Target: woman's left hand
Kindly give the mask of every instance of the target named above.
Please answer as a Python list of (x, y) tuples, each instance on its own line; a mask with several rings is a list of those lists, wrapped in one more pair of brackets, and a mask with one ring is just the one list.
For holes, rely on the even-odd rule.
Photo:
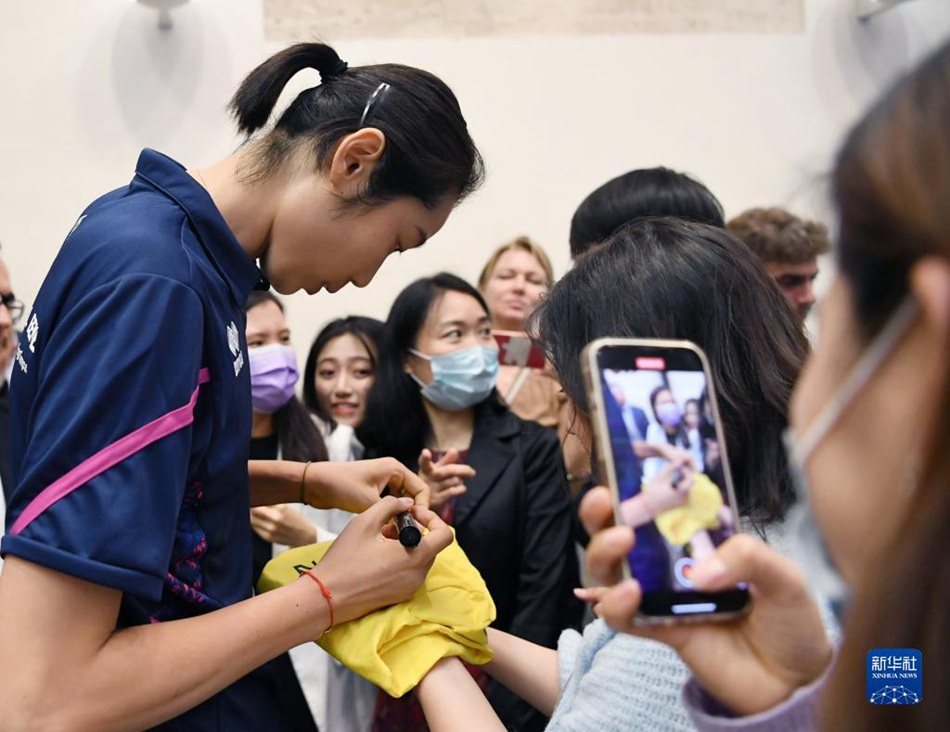
[(335, 508), (358, 513), (379, 501), (385, 489), (395, 497), (411, 497), (417, 506), (429, 507), (429, 487), (415, 474), (394, 458), (380, 458), (343, 463), (323, 462), (309, 464), (303, 495), (307, 504), (317, 508)]
[(266, 541), (291, 547), (295, 547), (315, 543), (317, 539), (317, 528), (309, 522), (292, 506), (288, 504), (279, 504), (272, 506), (264, 506), (251, 508), (251, 515), (250, 519), (253, 530)]

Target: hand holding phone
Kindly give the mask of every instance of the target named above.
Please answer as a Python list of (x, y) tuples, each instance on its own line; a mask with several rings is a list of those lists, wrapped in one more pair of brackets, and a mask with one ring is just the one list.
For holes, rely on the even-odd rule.
[(581, 519), (591, 538), (587, 551), (587, 567), (592, 581), (602, 586), (577, 591), (578, 597), (593, 604), (594, 612), (617, 631), (657, 640), (674, 648), (706, 691), (739, 716), (763, 712), (789, 697), (796, 689), (814, 682), (828, 669), (834, 650), (826, 636), (820, 614), (797, 567), (755, 538), (739, 535), (722, 544), (713, 555), (697, 565), (694, 576), (697, 585), (710, 593), (742, 583), (755, 588), (756, 600), (747, 622), (676, 625), (634, 623), (643, 595), (637, 583), (621, 580), (621, 569), (634, 545), (628, 528), (614, 525), (613, 500), (607, 487), (596, 487), (586, 494), (580, 506)]
[[(625, 564), (626, 577), (635, 577), (644, 593), (634, 622), (646, 624), (733, 618), (749, 610), (748, 589), (738, 586), (713, 593), (697, 591), (691, 578), (697, 563), (711, 555), (739, 527), (735, 501), (711, 375), (704, 354), (693, 344), (682, 341), (602, 339), (587, 346), (583, 361), (601, 478), (613, 491), (616, 520), (635, 529), (637, 541)], [(717, 452), (710, 461), (699, 427), (688, 427), (683, 419), (685, 402), (708, 393), (712, 420), (701, 428), (716, 436)]]

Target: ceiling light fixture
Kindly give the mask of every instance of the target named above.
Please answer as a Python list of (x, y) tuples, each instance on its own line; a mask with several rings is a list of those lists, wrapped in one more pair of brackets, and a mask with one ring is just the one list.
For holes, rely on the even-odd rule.
[(167, 30), (171, 28), (173, 24), (170, 12), (171, 8), (185, 4), (189, 0), (136, 0), (140, 4), (158, 10), (158, 27), (163, 30)]

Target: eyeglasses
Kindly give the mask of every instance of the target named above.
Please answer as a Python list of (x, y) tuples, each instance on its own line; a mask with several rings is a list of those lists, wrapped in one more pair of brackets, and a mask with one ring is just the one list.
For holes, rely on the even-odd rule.
[(17, 325), (23, 314), (24, 310), (24, 303), (16, 298), (12, 292), (4, 295), (0, 295), (0, 302), (10, 313), (13, 325)]
[(362, 128), (368, 119), (374, 104), (381, 99), (385, 92), (391, 88), (388, 83), (384, 82), (380, 84), (369, 98), (367, 102), (360, 120), (359, 126)]

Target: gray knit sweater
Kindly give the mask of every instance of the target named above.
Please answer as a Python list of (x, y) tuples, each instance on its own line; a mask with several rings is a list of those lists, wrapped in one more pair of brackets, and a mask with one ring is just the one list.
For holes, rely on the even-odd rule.
[[(548, 727), (548, 732), (605, 732), (624, 731), (675, 732), (695, 729), (683, 701), (683, 689), (691, 674), (675, 652), (659, 642), (614, 632), (599, 618), (587, 626), (582, 635), (574, 631), (564, 631), (559, 639), (558, 657), (561, 694)], [(765, 538), (772, 548), (786, 556), (790, 554), (781, 524), (773, 524), (767, 528)], [(838, 633), (825, 603), (819, 603), (825, 611), (826, 624), (833, 639)], [(750, 526), (745, 525), (746, 532), (752, 533)]]

